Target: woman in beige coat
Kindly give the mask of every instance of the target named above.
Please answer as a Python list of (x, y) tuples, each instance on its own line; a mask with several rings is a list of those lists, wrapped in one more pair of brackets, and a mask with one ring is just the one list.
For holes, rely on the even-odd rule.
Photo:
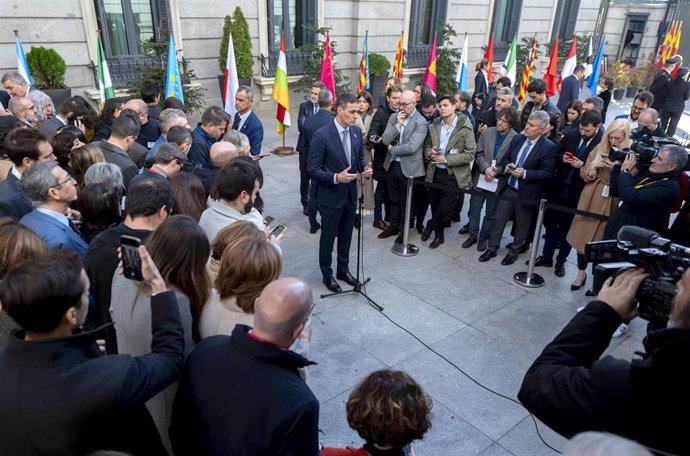
[[(580, 170), (580, 177), (587, 182), (581, 194), (577, 209), (609, 217), (618, 206), (620, 199), (609, 196), (609, 181), (610, 171), (613, 164), (607, 157), (612, 146), (621, 149), (630, 147), (630, 130), (629, 123), (624, 120), (617, 120), (610, 124), (600, 143), (589, 155), (585, 164)], [(579, 215), (575, 215), (566, 239), (577, 251), (578, 274), (570, 289), (574, 291), (580, 289), (585, 283), (587, 278), (586, 271), (587, 262), (584, 256), (585, 243), (602, 240), (607, 222)]]
[[(358, 112), (355, 120), (356, 124), (362, 131), (362, 137), (367, 138), (374, 113), (374, 107), (372, 97), (368, 91), (363, 91), (358, 94)], [(374, 207), (374, 188), (372, 176), (364, 177), (360, 175), (358, 178), (358, 196), (364, 195), (363, 208), (366, 211), (373, 211)], [(366, 164), (372, 163), (373, 158), (371, 149), (366, 147), (367, 142), (365, 141), (364, 153)], [(362, 183), (362, 178), (365, 181)]]

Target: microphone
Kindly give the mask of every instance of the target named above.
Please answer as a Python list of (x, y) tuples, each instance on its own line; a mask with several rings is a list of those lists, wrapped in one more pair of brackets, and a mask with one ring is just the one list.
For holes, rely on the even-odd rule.
[(690, 248), (677, 244), (672, 243), (671, 240), (662, 237), (657, 233), (653, 231), (635, 226), (623, 226), (618, 233), (618, 241), (626, 241), (630, 242), (638, 248), (656, 248), (666, 252), (690, 256)]

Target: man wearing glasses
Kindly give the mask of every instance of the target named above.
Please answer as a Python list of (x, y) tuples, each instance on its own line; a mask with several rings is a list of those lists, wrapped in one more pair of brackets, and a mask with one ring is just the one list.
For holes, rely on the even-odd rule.
[(631, 131), (638, 128), (638, 118), (641, 112), (651, 106), (654, 100), (654, 95), (648, 91), (642, 91), (637, 93), (634, 99), (631, 107), (629, 117), (623, 114), (616, 117), (615, 120), (620, 119), (626, 119), (630, 124)]
[(25, 126), (29, 128), (33, 128), (36, 127), (36, 116), (37, 110), (33, 102), (29, 99), (25, 97), (14, 97), (10, 99), (8, 107), (11, 113)]
[(29, 227), (43, 239), (49, 249), (63, 248), (78, 253), (83, 260), (88, 247), (87, 243), (77, 233), (73, 220), (79, 216), (78, 212), (70, 210), (70, 203), (76, 201), (77, 197), (76, 181), (54, 161), (39, 162), (32, 166), (23, 173), (21, 181), (21, 188), (27, 196), (34, 204), (34, 210), (21, 218), (20, 223)]
[(146, 169), (140, 174), (134, 177), (130, 182), (130, 186), (143, 180), (155, 180), (160, 182), (167, 187), (171, 178), (175, 175), (181, 172), (187, 157), (181, 148), (176, 143), (168, 142), (161, 145), (156, 152), (154, 159), (154, 163), (150, 168)]

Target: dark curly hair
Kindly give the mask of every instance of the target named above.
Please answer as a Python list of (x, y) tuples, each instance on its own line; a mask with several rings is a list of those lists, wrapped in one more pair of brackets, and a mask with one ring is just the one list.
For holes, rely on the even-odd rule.
[(431, 399), (423, 390), (420, 385), (405, 372), (385, 369), (370, 373), (351, 393), (346, 406), (348, 423), (367, 443), (379, 446), (391, 446), (401, 448), (413, 441), (422, 438), (431, 427), (430, 412), (432, 405)]

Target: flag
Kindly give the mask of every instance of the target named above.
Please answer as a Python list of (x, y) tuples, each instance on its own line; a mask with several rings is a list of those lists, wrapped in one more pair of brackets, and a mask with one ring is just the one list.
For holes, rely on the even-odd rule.
[[(673, 45), (672, 56), (678, 54), (680, 42), (682, 31), (682, 21), (679, 21), (678, 25), (676, 29), (675, 39)], [(672, 73), (672, 78), (677, 79), (678, 70), (680, 69), (680, 65), (676, 65)]]
[(319, 79), (333, 95), (334, 102), (336, 98), (335, 87), (332, 51), (329, 32), (327, 33), (326, 42), (324, 48)]
[(492, 82), (492, 72), (494, 57), (494, 36), (495, 35), (491, 34), (489, 43), (484, 55), (484, 58), (488, 59), (489, 63), (489, 66), (487, 78), (489, 83)]
[(277, 102), (277, 111), (276, 118), (278, 122), (277, 133), (283, 135), (286, 128), (290, 126), (289, 101), (289, 97), (287, 75), (284, 32), (281, 32), (281, 45), (276, 72), (272, 94), (272, 98)]
[(23, 77), (28, 84), (33, 85), (33, 80), (31, 76), (22, 44), (17, 31), (15, 31), (16, 52), (17, 64), (17, 70), (19, 74)]
[(532, 41), (532, 45), (528, 56), (522, 76), (519, 89), (518, 96), (518, 102), (522, 104), (526, 98), (526, 92), (530, 79), (533, 69), (536, 56), (536, 46), (537, 48), (536, 32)]
[(517, 45), (516, 36), (514, 36), (507, 54), (506, 58), (504, 62), (504, 66), (506, 70), (506, 75), (510, 80), (512, 85), (514, 86), (516, 82), (516, 71), (517, 49)]
[(101, 103), (105, 103), (107, 99), (115, 98), (115, 94), (107, 62), (101, 40), (100, 35), (98, 38), (98, 49), (97, 51), (98, 65), (97, 69), (99, 90)]
[(670, 56), (669, 51), (672, 45), (674, 38), (675, 20), (670, 28), (666, 33), (663, 40), (658, 52), (659, 62), (658, 60), (657, 68), (660, 72), (663, 67), (666, 59)]
[(593, 53), (592, 40), (591, 36), (589, 42), (587, 49), (586, 47), (585, 53), (583, 57), (583, 64), (585, 67), (585, 72), (583, 78), (588, 78), (592, 74), (593, 70), (591, 61)]
[(599, 48), (593, 64), (593, 70), (592, 74), (588, 80), (587, 85), (593, 97), (598, 92), (596, 91), (599, 81), (601, 74), (601, 69), (603, 57), (603, 49), (605, 41), (605, 35), (602, 35), (600, 42)]
[(222, 93), (221, 95), (224, 103), (224, 110), (234, 119), (236, 111), (235, 106), (235, 98), (237, 90), (239, 86), (238, 80), (237, 67), (234, 52), (234, 46), (232, 34), (228, 34), (228, 48)]
[(173, 36), (171, 33), (169, 40), (166, 75), (166, 81), (165, 98), (174, 97), (178, 99), (184, 104), (184, 100), (181, 81), (179, 68), (176, 53), (176, 49)]
[(467, 64), (468, 42), (468, 35), (465, 31), (465, 38), (459, 63), (458, 68), (456, 75), (456, 80), (459, 90), (463, 91), (467, 89), (467, 77), (468, 69)]
[(547, 85), (546, 94), (550, 97), (555, 95), (559, 92), (558, 85), (558, 77), (559, 77), (557, 69), (558, 65), (558, 34), (557, 34), (554, 41), (554, 44), (551, 50), (550, 58), (548, 66), (543, 78)]
[(576, 56), (577, 48), (577, 36), (573, 34), (573, 40), (571, 44), (570, 48), (563, 66), (558, 84), (558, 89), (560, 92), (560, 87), (563, 80), (571, 75), (577, 65), (577, 60)]
[(369, 65), (368, 56), (368, 32), (366, 32), (363, 47), (363, 52), (362, 57), (360, 63), (360, 68), (358, 88), (358, 93), (370, 89)]
[(431, 90), (434, 95), (436, 95), (436, 68), (437, 60), (436, 56), (437, 50), (437, 33), (435, 31), (432, 46), (426, 69), (425, 75), (422, 82), (427, 84)]
[(390, 76), (400, 78), (402, 78), (403, 70), (403, 59), (404, 55), (403, 44), (403, 33), (401, 32), (400, 38), (396, 52), (395, 60), (391, 69)]

